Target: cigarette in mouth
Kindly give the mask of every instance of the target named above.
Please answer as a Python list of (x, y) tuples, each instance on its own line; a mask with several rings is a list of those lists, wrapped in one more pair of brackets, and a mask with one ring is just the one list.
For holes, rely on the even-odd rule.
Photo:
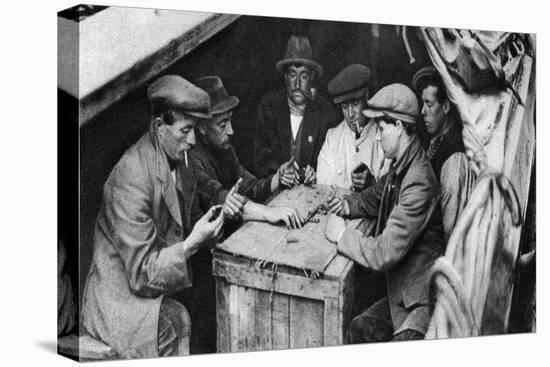
[(188, 168), (188, 160), (187, 151), (184, 151), (185, 165), (186, 168)]

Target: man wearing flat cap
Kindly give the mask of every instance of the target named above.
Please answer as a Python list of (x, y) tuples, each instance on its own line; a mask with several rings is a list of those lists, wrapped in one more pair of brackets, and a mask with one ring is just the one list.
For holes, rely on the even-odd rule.
[[(289, 186), (293, 181), (293, 176), (283, 173), (285, 165), (267, 178), (258, 179), (246, 170), (241, 164), (231, 143), (233, 134), (232, 119), (232, 112), (240, 103), (236, 96), (229, 96), (219, 76), (206, 76), (194, 81), (194, 84), (209, 94), (211, 102), (210, 111), (213, 117), (200, 119), (196, 129), (198, 133), (197, 144), (190, 153), (190, 161), (200, 189), (199, 193), (209, 205), (224, 204), (223, 209), (227, 219), (232, 219), (233, 229), (240, 223), (239, 219), (248, 220), (265, 221), (275, 224), (283, 221), (289, 227), (301, 227), (301, 219), (296, 209), (284, 207), (268, 207), (259, 203), (263, 202), (286, 181)], [(197, 340), (193, 335), (191, 342), (193, 352), (216, 352), (216, 338), (215, 290), (212, 272), (212, 257), (210, 251), (203, 250), (199, 252), (193, 260), (193, 265), (198, 264), (199, 273), (194, 273), (194, 283), (198, 288), (198, 294), (193, 297), (200, 305), (193, 308), (198, 311), (190, 313), (194, 324), (198, 329)], [(225, 235), (230, 235), (226, 226)]]
[(362, 114), (367, 102), (371, 72), (368, 67), (358, 64), (352, 64), (343, 69), (336, 77), (329, 82), (328, 89), (333, 102), (341, 107), (344, 119), (337, 127), (328, 130), (325, 141), (318, 157), (317, 170), (317, 182), (321, 184), (334, 185), (346, 189), (361, 191), (371, 184), (376, 182), (388, 171), (390, 160), (385, 159), (379, 142), (376, 138), (378, 127), (376, 123), (368, 119)]
[(332, 212), (348, 218), (368, 217), (377, 219), (375, 235), (371, 236), (353, 228), (347, 227), (340, 236), (338, 243), (338, 251), (364, 267), (386, 273), (387, 296), (376, 302), (364, 312), (352, 320), (347, 340), (351, 343), (420, 339), (424, 337), (431, 316), (428, 287), (429, 273), (433, 263), (444, 251), (442, 227), (438, 204), (439, 198), (439, 184), (427, 156), (420, 143), (415, 130), (418, 117), (418, 104), (415, 94), (407, 87), (401, 84), (393, 84), (383, 88), (368, 101), (367, 107), (363, 112), (366, 117), (374, 119), (379, 126), (378, 138), (386, 157), (392, 161), (389, 171), (378, 183), (359, 193), (353, 193), (343, 198), (335, 198), (328, 202)]
[(150, 129), (137, 143), (127, 150), (113, 169), (104, 186), (103, 202), (97, 218), (94, 239), (94, 254), (83, 297), (81, 320), (86, 332), (112, 347), (121, 358), (146, 358), (189, 353), (189, 337), (191, 328), (188, 311), (169, 295), (192, 285), (189, 261), (198, 250), (212, 246), (221, 232), (224, 219), (223, 214), (216, 215), (213, 207), (202, 217), (196, 196), (197, 188), (190, 169), (184, 166), (188, 151), (195, 145), (194, 127), (198, 119), (210, 117), (210, 100), (208, 94), (179, 76), (167, 75), (156, 80), (147, 90), (152, 110)]
[(462, 125), (455, 107), (448, 98), (443, 81), (434, 67), (425, 67), (417, 71), (412, 80), (412, 85), (421, 96), (422, 104), (422, 116), (428, 133), (431, 139), (427, 150), (427, 154), (433, 166), (436, 176), (440, 182), (442, 194), (441, 199), (441, 208), (446, 241), (448, 240), (459, 216), (466, 204), (465, 199), (470, 195), (462, 195), (462, 190), (466, 190), (468, 186), (472, 187), (475, 180), (475, 175), (469, 168), (468, 160), (466, 156), (462, 135)]
[(276, 69), (284, 75), (286, 89), (269, 93), (263, 97), (258, 109), (254, 149), (254, 163), (257, 177), (266, 177), (276, 172), (283, 163), (291, 160), (295, 162), (298, 169), (292, 172), (301, 172), (300, 176), (305, 183), (314, 182), (317, 159), (328, 129), (337, 123), (337, 118), (332, 107), (325, 99), (318, 95), (312, 86), (315, 79), (323, 74), (323, 68), (312, 59), (312, 51), (309, 41), (306, 37), (291, 36), (288, 42), (285, 58), (276, 63)]

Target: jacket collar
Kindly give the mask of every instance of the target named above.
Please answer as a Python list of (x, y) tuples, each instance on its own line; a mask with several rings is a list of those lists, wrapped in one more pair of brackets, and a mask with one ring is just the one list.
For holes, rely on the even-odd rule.
[(166, 204), (172, 216), (181, 227), (182, 225), (182, 221), (180, 205), (177, 194), (176, 189), (169, 167), (167, 158), (165, 153), (159, 142), (153, 122), (151, 122), (149, 132), (156, 158), (156, 174), (158, 178), (162, 183), (162, 194)]
[(398, 176), (404, 173), (408, 168), (410, 164), (422, 150), (420, 142), (417, 136), (418, 135), (414, 135), (410, 142), (408, 146), (400, 157), (392, 163), (392, 165), (396, 175)]

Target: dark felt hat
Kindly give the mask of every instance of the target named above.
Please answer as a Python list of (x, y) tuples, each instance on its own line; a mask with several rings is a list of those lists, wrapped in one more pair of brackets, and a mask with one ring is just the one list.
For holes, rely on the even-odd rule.
[(319, 77), (323, 75), (323, 68), (316, 62), (312, 58), (312, 49), (308, 38), (296, 36), (292, 35), (287, 44), (285, 58), (277, 62), (276, 69), (280, 72), (284, 72), (286, 66), (290, 64), (301, 64), (306, 65), (314, 69), (317, 73)]
[(424, 67), (418, 70), (414, 75), (412, 79), (412, 87), (420, 93), (421, 92), (419, 89), (421, 80), (430, 78), (431, 79), (440, 79), (440, 75), (439, 74), (435, 68), (431, 66), (427, 66), (429, 67)]
[(353, 64), (346, 67), (328, 83), (328, 91), (335, 104), (338, 104), (350, 99), (360, 98), (365, 95), (370, 81), (371, 73), (369, 68), (360, 64)]
[(206, 76), (198, 79), (194, 82), (196, 86), (207, 92), (210, 98), (210, 112), (213, 114), (219, 114), (224, 113), (233, 109), (239, 104), (239, 99), (235, 96), (229, 96), (223, 85), (221, 78), (217, 76)]
[(209, 118), (212, 116), (210, 112), (210, 99), (209, 94), (178, 75), (166, 75), (158, 79), (150, 85), (147, 91), (148, 98), (151, 104), (160, 104), (170, 108), (182, 111), (190, 115), (201, 118)]
[(397, 83), (381, 88), (367, 103), (367, 109), (363, 110), (363, 114), (369, 118), (389, 117), (395, 119), (408, 123), (416, 123), (418, 118), (419, 112), (418, 101), (413, 91), (408, 87), (402, 84)]

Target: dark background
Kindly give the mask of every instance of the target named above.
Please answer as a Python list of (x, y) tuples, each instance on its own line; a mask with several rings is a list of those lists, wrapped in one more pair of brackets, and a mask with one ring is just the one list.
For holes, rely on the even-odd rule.
[[(261, 97), (268, 91), (284, 88), (283, 76), (275, 70), (275, 63), (283, 58), (288, 40), (291, 34), (307, 36), (312, 44), (314, 59), (324, 67), (324, 74), (315, 84), (320, 94), (326, 96), (327, 82), (346, 66), (352, 63), (363, 63), (373, 70), (373, 84), (371, 95), (380, 87), (395, 82), (409, 84), (413, 74), (419, 68), (430, 62), (422, 43), (416, 36), (413, 28), (408, 28), (408, 37), (416, 62), (410, 63), (401, 34), (395, 26), (380, 25), (380, 38), (373, 37), (370, 24), (278, 18), (243, 16), (159, 75), (177, 74), (191, 81), (205, 75), (220, 75), (229, 94), (238, 96), (241, 105), (234, 111), (233, 125), (235, 132), (233, 143), (243, 165), (252, 171), (253, 140), (256, 110)], [(77, 203), (68, 203), (66, 197), (79, 197), (73, 188), (76, 175), (68, 175), (63, 167), (77, 168), (75, 137), (63, 138), (64, 147), (59, 149), (60, 174), (59, 187), (59, 234), (66, 244), (73, 276), (81, 297), (93, 252), (93, 235), (95, 220), (101, 204), (103, 185), (112, 168), (128, 148), (147, 132), (149, 125), (149, 106), (145, 93), (150, 81), (135, 90), (79, 128), (80, 140), (80, 194), (79, 213)], [(58, 90), (60, 126), (77, 126), (77, 100)], [(80, 243), (80, 265), (78, 263), (79, 239)]]

